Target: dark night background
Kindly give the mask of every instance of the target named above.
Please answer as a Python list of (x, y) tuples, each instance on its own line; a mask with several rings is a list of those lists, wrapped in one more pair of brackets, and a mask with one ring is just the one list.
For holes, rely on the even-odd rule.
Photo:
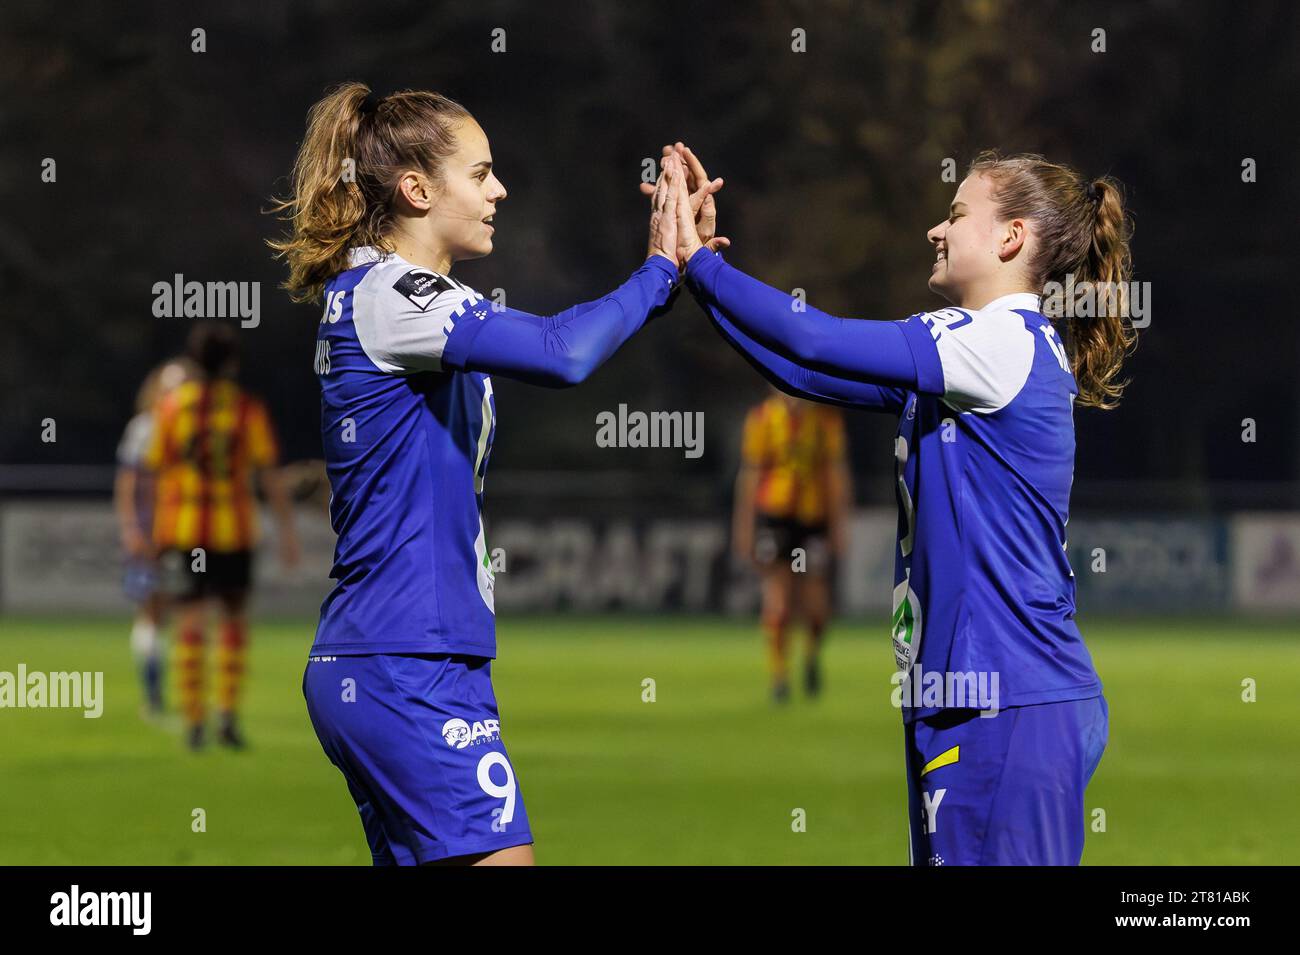
[[(261, 282), (261, 326), (243, 331), (245, 383), (268, 400), (288, 459), (319, 456), (317, 388), (311, 366), (319, 306), (293, 305), (277, 287), (285, 272), (263, 243), (282, 227), (262, 211), (284, 187), (309, 106), (334, 82), (358, 78), (379, 89), (434, 88), (465, 103), (489, 134), (498, 173), (511, 193), (498, 214), (495, 254), (455, 272), (484, 293), (502, 287), (514, 307), (550, 313), (618, 286), (644, 256), (646, 205), (636, 188), (643, 160), (673, 138), (688, 141), (727, 185), (720, 197), (720, 232), (734, 239), (731, 261), (775, 286), (806, 289), (810, 303), (837, 314), (893, 320), (941, 304), (925, 287), (932, 257), (924, 232), (943, 216), (956, 185), (940, 181), (941, 161), (954, 157), (960, 171), (982, 147), (1034, 151), (1125, 183), (1135, 221), (1135, 278), (1152, 284), (1152, 321), (1127, 369), (1133, 381), (1120, 410), (1078, 412), (1077, 506), (1142, 507), (1300, 506), (1299, 332), (1288, 294), (1296, 274), (1298, 21), (1295, 4), (971, 2), (677, 4), (349, 3), (328, 1), (288, 5), (105, 4), (93, 7), (7, 2), (0, 48), (0, 278), (6, 334), (0, 353), (0, 466), (9, 490), (56, 489), (53, 465), (90, 465), (83, 489), (106, 490), (113, 451), (145, 371), (180, 347), (190, 321), (152, 317), (153, 284), (183, 272), (187, 280)], [(639, 495), (671, 492), (683, 506), (714, 507), (725, 498), (735, 469), (740, 416), (765, 388), (686, 296), (578, 390), (555, 392), (498, 382), (500, 424), (492, 464), (503, 492), (547, 483)], [(625, 401), (632, 409), (705, 411), (707, 445), (698, 461), (676, 452), (597, 449), (595, 414)], [(889, 503), (892, 422), (850, 414), (859, 501)], [(58, 443), (40, 442), (41, 419), (58, 421)], [(57, 184), (40, 181), (43, 158), (57, 159)], [(191, 53), (192, 28), (206, 29), (207, 52)], [(791, 52), (791, 30), (807, 30), (807, 53)], [(1257, 160), (1258, 182), (1242, 183), (1243, 158)], [(1258, 441), (1242, 443), (1244, 417), (1257, 420)], [(506, 30), (507, 53), (490, 52), (495, 27)], [(1106, 30), (1107, 53), (1091, 52), (1093, 29)]]

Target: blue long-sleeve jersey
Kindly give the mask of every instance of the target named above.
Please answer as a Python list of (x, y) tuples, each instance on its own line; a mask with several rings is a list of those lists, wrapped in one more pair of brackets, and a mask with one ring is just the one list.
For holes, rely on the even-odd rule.
[(946, 308), (893, 323), (830, 317), (732, 268), (721, 256), (701, 249), (688, 264), (686, 280), (724, 337), (778, 387), (810, 399), (898, 414), (895, 448), (899, 518), (895, 555), (892, 641), (898, 670), (922, 681), (904, 700), (904, 718), (911, 720), (954, 704), (948, 694), (932, 701), (924, 692), (928, 673), (961, 680), (963, 674), (996, 674), (998, 707), (1089, 698), (1101, 692), (1101, 685), (1075, 621), (1075, 581), (1064, 550), (1075, 447), (1072, 412), (1077, 386), (1061, 343), (1033, 293), (1009, 294), (979, 309)]
[(323, 603), (312, 654), (447, 653), (495, 657), (493, 571), (482, 520), (483, 488), (496, 426), (491, 374), (559, 388), (583, 380), (668, 301), (678, 270), (664, 258), (652, 257), (612, 294), (553, 316), (539, 316), (497, 306), (450, 278), (370, 248), (353, 250), (349, 268), (328, 283), (317, 337), (315, 366), (322, 392), (322, 441), (332, 493), (330, 511), (337, 542), (331, 577), (337, 582)]

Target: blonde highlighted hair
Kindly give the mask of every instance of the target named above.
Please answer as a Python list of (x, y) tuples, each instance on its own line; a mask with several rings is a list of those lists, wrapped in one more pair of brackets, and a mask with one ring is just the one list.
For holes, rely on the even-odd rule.
[(332, 89), (309, 110), (306, 132), (292, 170), (290, 196), (275, 200), (270, 210), (291, 224), (290, 234), (267, 243), (288, 263), (290, 275), (284, 286), (295, 301), (318, 300), (328, 280), (348, 267), (348, 249), (368, 245), (392, 251), (387, 237), (392, 227), (399, 180), (408, 170), (419, 170), (436, 184), (442, 181), (442, 164), (456, 149), (455, 130), (461, 121), (472, 118), (461, 104), (434, 92), (407, 90), (379, 98), (364, 84), (350, 81)]
[(187, 356), (178, 356), (164, 362), (152, 369), (143, 381), (137, 393), (136, 402), (136, 413), (146, 413), (152, 411), (161, 399), (169, 392), (185, 382), (197, 378), (197, 370)]

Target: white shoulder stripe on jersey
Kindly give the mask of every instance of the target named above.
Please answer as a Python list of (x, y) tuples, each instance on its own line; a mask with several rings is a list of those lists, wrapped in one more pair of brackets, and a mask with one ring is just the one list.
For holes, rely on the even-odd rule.
[[(960, 412), (990, 413), (1005, 407), (1017, 396), (1028, 380), (1035, 353), (1033, 334), (1013, 307), (1026, 307), (1026, 303), (1014, 301), (1019, 296), (1006, 296), (979, 310), (949, 308), (926, 314), (925, 321), (935, 339), (944, 378), (945, 402)], [(1036, 308), (1036, 300), (1027, 307)]]
[(389, 374), (407, 374), (420, 371), (442, 371), (441, 357), (449, 335), (466, 308), (482, 299), (473, 290), (447, 277), (419, 267), (394, 256), (378, 262), (354, 289), (353, 322), (359, 343), (376, 368)]

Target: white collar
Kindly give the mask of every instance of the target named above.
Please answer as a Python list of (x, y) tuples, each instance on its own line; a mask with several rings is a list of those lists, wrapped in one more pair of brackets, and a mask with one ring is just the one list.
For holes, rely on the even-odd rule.
[(352, 268), (369, 263), (383, 261), (391, 257), (401, 259), (394, 253), (387, 253), (373, 246), (361, 246), (348, 249), (348, 267)]
[(977, 311), (984, 312), (998, 310), (1025, 309), (1041, 313), (1041, 296), (1035, 293), (1025, 292), (1019, 292), (1002, 296), (992, 301)]

